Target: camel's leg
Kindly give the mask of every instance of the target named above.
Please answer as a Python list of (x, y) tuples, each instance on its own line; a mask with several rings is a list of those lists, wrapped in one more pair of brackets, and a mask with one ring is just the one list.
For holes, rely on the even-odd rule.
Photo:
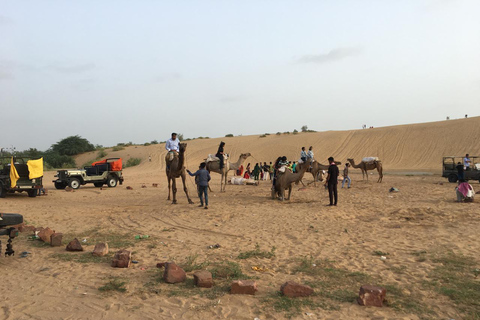
[(290, 198), (292, 190), (292, 186), (291, 183), (288, 189), (288, 195), (287, 200), (290, 200)]
[(168, 196), (167, 200), (170, 200), (171, 182), (170, 176), (169, 178), (167, 175), (168, 185)]
[(368, 175), (368, 171), (366, 169), (362, 169), (362, 176), (363, 178), (363, 173), (366, 175), (367, 181), (369, 180)]
[(312, 171), (312, 175), (314, 179), (314, 187), (316, 187), (316, 182), (317, 178), (315, 173)]
[(172, 193), (173, 197), (172, 202), (173, 204), (177, 204), (177, 198), (176, 200), (177, 191), (176, 182), (176, 178), (172, 178)]
[(226, 187), (228, 178), (228, 172), (229, 171), (225, 172), (224, 183), (223, 189), (224, 193), (226, 191)]
[(377, 183), (381, 183), (383, 179), (383, 168), (377, 166), (377, 171), (379, 175), (379, 177), (377, 181)]
[(182, 172), (181, 177), (183, 185), (183, 188), (188, 200), (189, 204), (193, 204), (194, 203), (190, 198), (188, 192), (188, 190), (186, 184), (186, 176), (184, 172)]

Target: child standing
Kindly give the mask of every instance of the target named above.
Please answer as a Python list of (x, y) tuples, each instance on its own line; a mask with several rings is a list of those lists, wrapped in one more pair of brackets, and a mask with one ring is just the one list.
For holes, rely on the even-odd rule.
[(351, 183), (351, 179), (348, 174), (349, 173), (349, 169), (348, 171), (350, 164), (348, 163), (346, 163), (343, 171), (343, 175), (342, 188), (344, 188), (345, 181), (348, 180), (348, 188), (350, 188)]

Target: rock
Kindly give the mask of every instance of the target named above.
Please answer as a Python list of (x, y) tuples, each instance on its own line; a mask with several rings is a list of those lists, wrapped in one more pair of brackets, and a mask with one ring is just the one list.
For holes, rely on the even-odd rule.
[(153, 188), (154, 187), (158, 187), (158, 184), (156, 183), (152, 183)]
[(64, 190), (67, 192), (73, 192), (73, 188), (69, 187), (68, 185)]
[(164, 268), (166, 263), (167, 262), (160, 262), (162, 263), (157, 263), (156, 267), (159, 268)]
[(18, 228), (19, 232), (34, 232), (36, 228), (34, 226), (28, 225), (22, 225)]
[(129, 186), (127, 186), (126, 189), (129, 190), (133, 190), (133, 187)]
[(93, 256), (102, 257), (100, 256), (104, 256), (109, 253), (108, 243), (97, 243), (92, 253)]
[(303, 297), (310, 296), (314, 291), (310, 286), (299, 284), (293, 281), (288, 281), (282, 285), (280, 289), (283, 295), (291, 298), (296, 297)]
[(66, 250), (69, 251), (83, 251), (83, 247), (82, 246), (77, 238), (76, 238), (70, 242), (66, 247)]
[(55, 232), (48, 227), (46, 228), (45, 228), (40, 231), (39, 232), (37, 236), (38, 236), (40, 240), (44, 241), (46, 243), (50, 243), (52, 234)]
[(121, 250), (117, 252), (116, 252), (112, 261), (111, 267), (123, 268), (127, 268), (130, 266), (131, 260), (131, 252), (127, 250)]
[(385, 288), (369, 285), (363, 285), (360, 289), (359, 296), (357, 300), (358, 303), (363, 306), (371, 306), (382, 307), (386, 296), (386, 290)]
[(237, 280), (232, 282), (231, 287), (230, 293), (233, 294), (242, 294), (255, 295), (255, 292), (258, 290), (256, 282), (252, 280)]
[(210, 288), (213, 286), (213, 280), (211, 272), (204, 270), (200, 271), (198, 271), (194, 273), (193, 278), (194, 276), (194, 284), (199, 287)]
[(184, 270), (174, 263), (172, 262), (166, 262), (165, 265), (165, 269), (163, 279), (164, 279), (166, 283), (177, 283), (185, 281), (186, 277), (186, 274)]
[(54, 247), (61, 246), (62, 246), (63, 234), (61, 233), (54, 233), (51, 235), (50, 242), (51, 246), (56, 246)]

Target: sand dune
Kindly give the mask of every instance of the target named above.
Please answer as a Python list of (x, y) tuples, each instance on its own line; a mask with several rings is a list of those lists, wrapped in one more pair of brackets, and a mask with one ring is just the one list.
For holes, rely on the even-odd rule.
[[(291, 160), (299, 159), (300, 147), (305, 146), (313, 146), (316, 159), (322, 163), (326, 163), (329, 156), (333, 156), (338, 160), (345, 162), (347, 158), (359, 159), (369, 156), (376, 156), (380, 158), (386, 171), (393, 170), (410, 170), (441, 171), (441, 160), (443, 156), (471, 154), (469, 155), (480, 155), (480, 117), (473, 118), (369, 129), (362, 130), (336, 131), (277, 135), (273, 133), (263, 138), (258, 135), (197, 140), (188, 141), (187, 164), (191, 167), (195, 167), (210, 153), (215, 153), (220, 141), (226, 141), (226, 149), (235, 161), (242, 152), (250, 152), (254, 156), (246, 162), (273, 161), (279, 156), (285, 155)], [(146, 163), (149, 153), (157, 164), (163, 163), (161, 156), (164, 151), (164, 144), (145, 147), (141, 146), (132, 146), (117, 152), (109, 152), (107, 156), (119, 156), (124, 158), (137, 157), (144, 159), (143, 170), (155, 165)], [(95, 157), (95, 153), (81, 155), (76, 159), (79, 166)]]
[[(30, 224), (51, 228), (64, 233), (66, 242), (75, 236), (86, 240), (85, 249), (91, 251), (96, 241), (109, 239), (112, 251), (125, 248), (133, 251), (133, 258), (139, 262), (128, 269), (112, 269), (107, 261), (81, 263), (72, 258), (89, 253), (66, 253), (64, 248), (43, 246), (28, 240), (24, 233), (14, 243), (16, 257), (0, 258), (3, 290), (0, 294), (0, 319), (255, 319), (347, 319), (377, 319), (464, 318), (465, 313), (450, 299), (424, 283), (432, 280), (431, 273), (442, 264), (433, 258), (451, 252), (476, 260), (480, 252), (478, 237), (480, 220), (478, 203), (456, 204), (453, 187), (437, 174), (425, 176), (388, 175), (381, 184), (363, 181), (359, 172), (352, 172), (353, 188), (339, 190), (339, 207), (326, 207), (328, 193), (321, 187), (294, 188), (291, 201), (282, 202), (270, 199), (270, 182), (261, 182), (259, 186), (227, 186), (227, 193), (210, 193), (210, 209), (206, 211), (188, 203), (181, 187), (178, 193), (178, 206), (168, 201), (163, 159), (165, 152), (163, 145), (131, 146), (116, 152), (107, 151), (110, 156), (143, 158), (141, 165), (124, 170), (125, 184), (114, 188), (99, 189), (89, 185), (72, 192), (53, 189), (53, 172), (46, 172), (44, 180), (49, 191), (48, 195), (33, 199), (21, 194), (10, 195), (0, 201), (2, 212), (20, 212)], [(241, 152), (252, 152), (249, 162), (272, 161), (281, 154), (297, 159), (299, 147), (313, 145), (318, 160), (331, 155), (343, 161), (348, 157), (379, 156), (387, 170), (403, 170), (438, 171), (441, 157), (447, 154), (480, 153), (480, 117), (433, 123), (351, 131), (307, 133), (291, 135), (250, 136), (187, 141), (187, 166), (193, 170), (208, 153), (214, 153), (220, 140), (227, 141), (226, 149), (235, 159)], [(260, 288), (257, 296), (220, 295), (214, 299), (209, 298), (210, 289), (198, 290), (158, 282), (157, 262), (172, 260), (182, 265), (191, 256), (197, 256), (197, 262), (236, 262), (247, 276), (255, 278)], [(358, 292), (358, 282), (337, 288), (338, 284), (322, 276), (295, 271), (303, 258), (314, 262), (329, 261), (334, 268), (352, 276), (367, 275), (372, 282), (397, 288), (398, 292), (388, 291), (389, 307), (381, 308), (361, 308), (352, 299)], [(287, 280), (316, 284), (317, 295), (310, 300), (313, 304), (286, 312), (275, 306), (277, 290)], [(264, 251), (276, 246), (275, 258), (237, 259), (239, 253), (254, 249), (257, 242)], [(126, 281), (127, 293), (103, 294), (97, 289), (109, 281), (112, 276)], [(77, 157), (77, 163), (82, 164), (97, 157), (95, 152)], [(187, 178), (186, 183), (193, 200), (198, 204), (192, 178)], [(218, 174), (213, 174), (212, 189), (217, 192), (220, 187)], [(134, 240), (137, 234), (149, 234), (149, 240)], [(374, 252), (389, 253), (383, 262)], [(268, 268), (268, 272), (255, 272), (253, 266)], [(27, 258), (19, 258), (18, 252), (31, 251)], [(209, 249), (209, 244), (221, 244), (220, 249)], [(399, 189), (398, 193), (387, 192), (392, 185)], [(312, 182), (311, 176), (305, 176), (305, 183)], [(326, 298), (321, 292), (335, 296)]]

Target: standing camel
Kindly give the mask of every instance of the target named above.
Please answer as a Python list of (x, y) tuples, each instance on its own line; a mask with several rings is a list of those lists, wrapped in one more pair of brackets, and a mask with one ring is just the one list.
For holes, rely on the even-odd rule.
[[(330, 165), (324, 165), (316, 161), (314, 161), (311, 166), (312, 167), (310, 171), (312, 173), (314, 180), (314, 185), (316, 188), (316, 181), (318, 181), (320, 177), (320, 182), (321, 181), (323, 181), (323, 178), (320, 173), (324, 170), (328, 170), (329, 166)], [(341, 165), (341, 162), (334, 162), (338, 165)]]
[(221, 192), (224, 192), (227, 183), (227, 179), (228, 171), (233, 170), (237, 170), (251, 154), (249, 153), (245, 153), (240, 155), (238, 161), (235, 163), (231, 163), (228, 159), (225, 165), (221, 170), (219, 167), (220, 164), (219, 161), (214, 161), (206, 162), (206, 169), (210, 172), (214, 172), (218, 173), (222, 175), (221, 180)]
[(373, 170), (376, 168), (378, 172), (379, 176), (378, 180), (376, 182), (381, 183), (383, 179), (383, 171), (382, 164), (380, 160), (375, 160), (371, 162), (363, 162), (363, 160), (360, 164), (356, 165), (354, 160), (352, 159), (347, 159), (350, 163), (353, 168), (360, 168), (362, 172), (362, 178), (363, 180), (366, 174), (367, 180), (368, 182), (368, 170)]
[(308, 168), (309, 168), (309, 164), (305, 163), (301, 163), (296, 167), (300, 170), (296, 173), (292, 173), (290, 170), (286, 169), (284, 173), (277, 173), (277, 175), (274, 188), (272, 188), (272, 199), (274, 199), (277, 195), (282, 202), (285, 198), (285, 190), (289, 189), (288, 196), (286, 200), (290, 200), (291, 193), (292, 189), (292, 184), (300, 182)]
[(190, 199), (186, 185), (186, 178), (184, 162), (185, 162), (185, 153), (187, 145), (186, 143), (180, 143), (179, 150), (179, 154), (174, 156), (173, 160), (169, 161), (167, 160), (168, 156), (168, 152), (166, 158), (166, 172), (168, 183), (168, 189), (169, 191), (167, 200), (170, 200), (170, 188), (173, 194), (173, 199), (172, 204), (177, 204), (176, 195), (177, 190), (176, 185), (176, 178), (181, 177), (183, 183), (184, 191), (187, 197), (189, 204), (193, 204), (193, 201)]

